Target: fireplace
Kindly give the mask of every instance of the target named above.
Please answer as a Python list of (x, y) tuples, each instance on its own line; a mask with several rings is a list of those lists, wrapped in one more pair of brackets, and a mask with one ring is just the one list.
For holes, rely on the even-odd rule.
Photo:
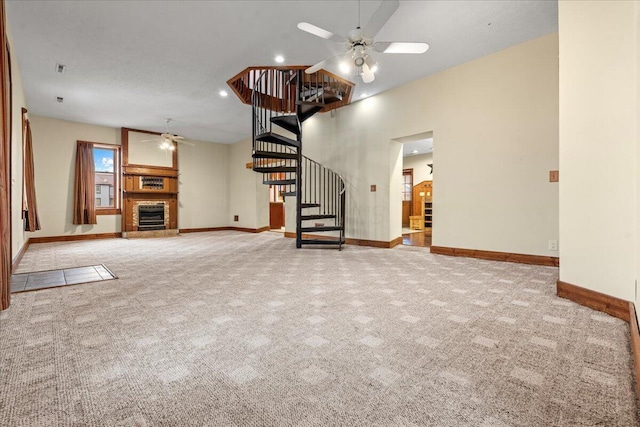
[(158, 203), (156, 204), (138, 204), (138, 231), (164, 230), (166, 229), (165, 220), (165, 203)]

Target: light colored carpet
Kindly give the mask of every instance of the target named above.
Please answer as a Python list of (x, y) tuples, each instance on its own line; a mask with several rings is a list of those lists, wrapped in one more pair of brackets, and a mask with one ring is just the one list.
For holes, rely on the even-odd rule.
[(432, 255), (423, 248), (399, 247), (391, 250), (349, 246), (342, 250), (294, 249), (294, 241), (273, 233), (250, 234), (226, 231), (155, 239), (89, 241), (31, 245), (20, 267), (20, 272), (106, 263), (120, 279), (13, 295), (13, 307), (0, 315), (0, 425), (7, 426), (489, 426), (636, 425), (638, 417), (626, 323), (554, 296), (557, 269)]

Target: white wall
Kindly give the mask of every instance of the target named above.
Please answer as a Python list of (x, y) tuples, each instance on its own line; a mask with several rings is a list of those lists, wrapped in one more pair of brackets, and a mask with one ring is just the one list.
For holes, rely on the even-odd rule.
[[(333, 118), (327, 114), (317, 115), (304, 124), (304, 143), (306, 155), (334, 169), (347, 179), (347, 237), (373, 240), (390, 241), (400, 235), (400, 217), (399, 172), (390, 173), (398, 159), (390, 153), (391, 139), (431, 131), (434, 136), (437, 189), (434, 193), (434, 245), (538, 255), (558, 256), (548, 249), (548, 240), (558, 238), (558, 186), (548, 183), (548, 171), (558, 169), (558, 34), (551, 34), (399, 87), (339, 109)], [(370, 184), (377, 184), (378, 193), (369, 193)]]
[(26, 103), (23, 88), (20, 69), (16, 55), (13, 54), (13, 40), (9, 24), (6, 22), (7, 28), (6, 30), (8, 39), (11, 57), (12, 101), (12, 123), (11, 146), (11, 245), (12, 260), (15, 258), (25, 243), (26, 239), (22, 217), (23, 172), (23, 150), (22, 113), (21, 109), (26, 107)]
[[(229, 226), (242, 228), (259, 229), (269, 225), (269, 193), (267, 185), (262, 184), (262, 175), (246, 168), (246, 164), (252, 161), (252, 142), (250, 138), (234, 144), (230, 146), (229, 177), (230, 207), (228, 220)], [(233, 219), (234, 215), (238, 215), (239, 221), (235, 222)]]
[(413, 169), (413, 181), (414, 185), (424, 181), (433, 181), (433, 175), (427, 164), (433, 164), (433, 153), (425, 153), (427, 154), (412, 155), (403, 157), (403, 169)]
[[(559, 5), (560, 65), (560, 280), (628, 300), (635, 300), (635, 282), (638, 272), (638, 93), (638, 50), (640, 46), (638, 38), (638, 2), (578, 1), (560, 1)], [(594, 167), (600, 171), (593, 175)]]

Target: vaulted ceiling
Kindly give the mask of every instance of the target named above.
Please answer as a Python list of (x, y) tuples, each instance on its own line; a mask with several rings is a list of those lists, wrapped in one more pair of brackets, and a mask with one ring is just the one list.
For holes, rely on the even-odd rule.
[[(250, 108), (233, 96), (221, 97), (219, 91), (227, 88), (225, 81), (246, 67), (254, 65), (275, 65), (275, 55), (284, 55), (286, 65), (310, 65), (340, 51), (340, 46), (298, 30), (296, 24), (304, 20), (344, 36), (358, 24), (358, 1), (290, 1), (17, 1), (7, 0), (9, 26), (14, 39), (13, 60), (19, 62), (29, 110), (32, 114), (101, 125), (165, 131), (165, 118), (172, 118), (171, 131), (193, 139), (223, 143), (233, 143), (250, 136), (251, 123)], [(381, 41), (426, 41), (431, 48), (423, 55), (377, 55), (380, 66), (373, 84), (357, 83), (354, 101), (364, 93), (373, 95), (413, 80), (552, 32), (557, 31), (557, 1), (473, 1), (400, 1), (400, 7), (375, 38)], [(361, 22), (365, 23), (381, 3), (377, 1), (361, 1)], [(56, 72), (56, 64), (64, 64), (67, 68), (63, 74)], [(55, 97), (64, 97), (64, 102), (58, 103)]]

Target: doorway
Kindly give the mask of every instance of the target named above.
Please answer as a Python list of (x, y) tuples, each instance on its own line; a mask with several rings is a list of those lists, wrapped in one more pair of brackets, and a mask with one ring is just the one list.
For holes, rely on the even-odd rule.
[(426, 247), (431, 247), (433, 220), (433, 132), (427, 132), (395, 139), (395, 140), (403, 143), (402, 186), (402, 230), (403, 244), (408, 245)]
[(284, 198), (279, 186), (271, 185), (269, 187), (269, 220), (270, 230), (284, 232), (285, 222), (285, 213)]

